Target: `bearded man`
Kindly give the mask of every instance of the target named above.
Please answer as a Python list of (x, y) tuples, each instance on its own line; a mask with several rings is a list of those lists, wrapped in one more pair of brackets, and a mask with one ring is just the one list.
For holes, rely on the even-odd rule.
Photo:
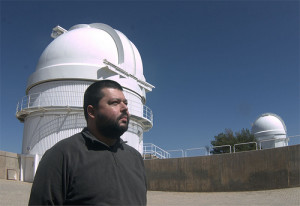
[(130, 116), (128, 110), (127, 101), (123, 93), (122, 87), (116, 82), (109, 80), (103, 80), (94, 83), (88, 87), (84, 95), (84, 113), (87, 123), (87, 127), (81, 132), (59, 142), (47, 151), (40, 162), (34, 180), (30, 196), (29, 205), (146, 205), (146, 180), (143, 160), (139, 152), (126, 144), (120, 137), (127, 130)]

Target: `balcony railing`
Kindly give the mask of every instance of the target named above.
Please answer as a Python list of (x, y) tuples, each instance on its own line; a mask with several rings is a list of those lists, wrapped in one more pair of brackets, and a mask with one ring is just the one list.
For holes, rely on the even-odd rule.
[(143, 148), (143, 155), (144, 159), (163, 159), (170, 158), (170, 153), (151, 143), (144, 143)]
[[(17, 117), (21, 116), (21, 113), (30, 113), (31, 110), (36, 111), (40, 109), (55, 108), (59, 107), (60, 108), (68, 107), (69, 108), (74, 108), (83, 109), (83, 98), (84, 94), (83, 92), (65, 91), (56, 91), (54, 92), (45, 92), (35, 93), (25, 96), (18, 102), (16, 110)], [(153, 124), (153, 114), (151, 109), (145, 105), (140, 102), (136, 102), (128, 99), (128, 108), (131, 115), (135, 115), (139, 117), (143, 117), (149, 121)]]
[(31, 109), (36, 108), (50, 107), (61, 106), (78, 107), (82, 108), (83, 106), (83, 93), (81, 92), (65, 91), (60, 91), (62, 92), (56, 91), (58, 92), (45, 92), (35, 93), (25, 96), (18, 102), (16, 111), (17, 113), (23, 110)]
[[(285, 138), (272, 138), (256, 142), (249, 142), (234, 144), (233, 148), (233, 152), (232, 150), (232, 146), (230, 145), (226, 145), (216, 146), (208, 147), (210, 146), (195, 148), (185, 149), (167, 150), (168, 154), (169, 153), (166, 157), (167, 158), (190, 157), (195, 156), (203, 156), (212, 155), (212, 149), (215, 148), (229, 148), (228, 153), (235, 153), (238, 146), (243, 145), (251, 144), (255, 144), (255, 150), (261, 150), (263, 149), (261, 145), (262, 142), (275, 141), (281, 141), (285, 142), (285, 145), (279, 147), (281, 147), (288, 146), (288, 142), (292, 139), (294, 139), (294, 144), (290, 144), (292, 145), (296, 145), (300, 143), (298, 139), (298, 142), (295, 138), (300, 139), (300, 135), (295, 135), (293, 136), (288, 136)], [(144, 144), (144, 154), (149, 154), (155, 153), (156, 150), (154, 148), (156, 147), (160, 149), (160, 148), (150, 143), (146, 143), (148, 144)], [(198, 154), (192, 154), (193, 150), (198, 152)], [(170, 155), (175, 152), (177, 153), (177, 155)], [(244, 151), (250, 151), (251, 149), (247, 150)], [(202, 154), (199, 153), (202, 151)], [(162, 149), (161, 149), (161, 150), (165, 151)], [(223, 154), (225, 153), (220, 153)]]

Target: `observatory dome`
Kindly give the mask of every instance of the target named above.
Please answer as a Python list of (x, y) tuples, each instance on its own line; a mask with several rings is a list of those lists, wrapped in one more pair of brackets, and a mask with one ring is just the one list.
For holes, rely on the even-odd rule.
[(121, 69), (124, 74), (133, 76), (141, 82), (145, 82), (145, 78), (143, 74), (143, 67), (141, 57), (135, 45), (122, 33), (105, 24), (97, 23), (92, 24), (79, 24), (72, 27), (68, 30), (65, 30), (53, 40), (43, 52), (39, 60), (35, 71), (28, 80), (27, 91), (34, 86), (43, 82), (55, 80), (77, 79), (80, 80), (95, 80), (99, 79), (99, 76), (103, 76), (100, 70), (107, 66), (104, 62), (117, 67)]
[(271, 135), (286, 135), (286, 128), (285, 124), (281, 118), (278, 115), (270, 113), (267, 113), (262, 115), (253, 123), (252, 130), (253, 134), (258, 135), (256, 136)]
[(39, 59), (34, 73), (29, 77), (25, 96), (17, 103), (16, 116), (20, 121), (24, 123), (22, 151), (23, 156), (21, 162), (22, 171), (21, 174), (25, 181), (33, 181), (33, 177), (35, 170), (31, 172), (32, 165), (37, 165), (40, 159), (46, 151), (58, 142), (75, 134), (81, 132), (86, 125), (83, 109), (83, 105), (84, 93), (90, 84), (98, 80), (103, 80), (107, 79), (116, 81), (122, 86), (124, 95), (128, 101), (128, 109), (131, 116), (127, 131), (122, 135), (122, 139), (141, 153), (143, 155), (143, 133), (150, 130), (153, 125), (153, 114), (151, 109), (146, 106), (146, 93), (152, 91), (154, 86), (146, 82), (143, 72), (142, 60), (139, 52), (133, 43), (122, 33), (105, 24), (99, 23), (92, 24), (79, 24), (72, 27), (68, 30), (58, 26), (52, 29), (51, 35), (54, 39), (44, 50)]
[(285, 124), (281, 118), (278, 115), (270, 113), (265, 113), (260, 116), (260, 117), (256, 119), (252, 126), (252, 132), (257, 139), (260, 145), (260, 148), (265, 148), (263, 149), (272, 148), (287, 146), (288, 144), (288, 139), (286, 136), (287, 133)]

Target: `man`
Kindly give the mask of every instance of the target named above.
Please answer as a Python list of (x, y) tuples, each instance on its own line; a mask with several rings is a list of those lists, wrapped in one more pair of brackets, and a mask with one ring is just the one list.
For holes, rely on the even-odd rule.
[(87, 123), (87, 127), (81, 132), (59, 142), (46, 152), (39, 164), (32, 187), (29, 203), (29, 205), (146, 205), (146, 181), (143, 160), (139, 152), (124, 143), (120, 137), (128, 128), (129, 116), (127, 101), (124, 96), (122, 87), (116, 82), (109, 80), (103, 80), (90, 85), (87, 89), (84, 95), (84, 113)]

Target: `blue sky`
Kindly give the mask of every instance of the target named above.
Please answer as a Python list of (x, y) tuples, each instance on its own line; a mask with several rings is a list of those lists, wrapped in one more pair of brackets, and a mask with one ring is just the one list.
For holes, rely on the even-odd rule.
[[(1, 87), (0, 150), (21, 153), (23, 126), (15, 117), (16, 105), (24, 95), (28, 77), (34, 72), (39, 57), (48, 44), (53, 40), (50, 36), (53, 27), (59, 25), (66, 29), (76, 24), (105, 23), (125, 34), (137, 46), (142, 58), (146, 80), (157, 88), (147, 95), (147, 104), (154, 112), (154, 127), (144, 135), (144, 142), (153, 143), (165, 149), (185, 149), (209, 145), (214, 136), (228, 128), (238, 131), (244, 128), (251, 129), (251, 125), (257, 117), (264, 113), (271, 112), (281, 116), (286, 125), (289, 136), (300, 134), (300, 87), (299, 83), (300, 53), (300, 14), (299, 1), (83, 1), (5, 1), (1, 0)], [(292, 143), (300, 143), (299, 139), (294, 139)]]

